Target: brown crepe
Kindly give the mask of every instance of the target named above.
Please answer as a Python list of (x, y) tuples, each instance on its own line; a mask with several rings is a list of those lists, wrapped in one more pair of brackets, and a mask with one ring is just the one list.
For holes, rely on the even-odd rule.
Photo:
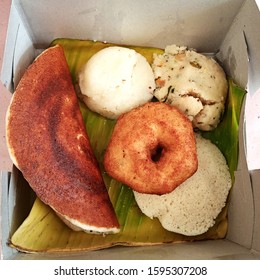
[(119, 225), (104, 183), (95, 157), (90, 145), (69, 70), (62, 46), (57, 45), (43, 52), (26, 71), (13, 96), (7, 115), (7, 142), (11, 158), (16, 166), (20, 169), (25, 178), (41, 200), (52, 207), (63, 220), (74, 229), (100, 233), (114, 233), (119, 231)]

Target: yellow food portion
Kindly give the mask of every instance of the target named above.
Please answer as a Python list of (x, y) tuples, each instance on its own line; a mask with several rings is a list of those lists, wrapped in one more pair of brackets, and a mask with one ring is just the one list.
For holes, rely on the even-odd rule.
[(177, 107), (190, 118), (194, 126), (202, 130), (209, 131), (215, 129), (219, 123), (225, 108), (225, 103), (227, 95), (228, 87), (227, 79), (223, 70), (220, 66), (214, 59), (207, 57), (192, 50), (188, 50), (184, 47), (171, 46), (166, 47), (164, 54), (154, 55), (153, 68), (157, 86), (154, 94), (157, 99)]

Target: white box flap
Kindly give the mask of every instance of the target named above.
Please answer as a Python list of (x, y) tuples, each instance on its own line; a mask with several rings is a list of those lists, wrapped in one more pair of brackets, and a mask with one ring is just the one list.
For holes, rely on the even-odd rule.
[(24, 18), (32, 36), (34, 44), (47, 46), (54, 38), (61, 37), (103, 40), (120, 43), (140, 45), (145, 45), (161, 47), (172, 43), (189, 45), (202, 51), (215, 51), (219, 47), (237, 12), (244, 0), (231, 0), (209, 1), (202, 0), (194, 1), (164, 0), (166, 1), (149, 0), (145, 1), (134, 0), (132, 1), (120, 1), (116, 0), (106, 1), (98, 1), (94, 0), (84, 1), (78, 1), (72, 4), (72, 1), (30, 0), (15, 1), (17, 7)]

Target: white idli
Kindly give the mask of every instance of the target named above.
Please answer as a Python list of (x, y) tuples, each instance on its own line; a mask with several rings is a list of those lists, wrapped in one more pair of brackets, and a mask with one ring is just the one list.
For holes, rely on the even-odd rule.
[(134, 192), (136, 201), (142, 212), (150, 218), (158, 218), (164, 228), (173, 232), (183, 234), (189, 236), (193, 236), (205, 233), (209, 228), (213, 226), (216, 218), (225, 205), (229, 191), (232, 185), (230, 173), (225, 159), (222, 153), (214, 144), (198, 135), (196, 135), (198, 159), (198, 168), (197, 172), (178, 187), (171, 193), (163, 195), (151, 195)]
[(122, 114), (151, 100), (153, 96), (153, 92), (155, 88), (155, 82), (152, 69), (145, 57), (135, 51), (135, 50), (124, 47), (112, 46), (101, 50), (91, 57), (82, 70), (79, 76), (79, 86), (85, 103), (91, 110), (111, 119), (116, 119)]

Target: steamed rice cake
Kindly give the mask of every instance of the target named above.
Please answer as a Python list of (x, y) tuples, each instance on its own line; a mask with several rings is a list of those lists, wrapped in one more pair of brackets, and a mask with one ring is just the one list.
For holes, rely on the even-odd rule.
[(208, 229), (214, 225), (217, 216), (225, 205), (229, 191), (231, 187), (231, 178), (225, 158), (219, 149), (209, 140), (203, 138), (199, 135), (196, 135), (197, 150), (198, 156), (198, 168), (197, 172), (183, 183), (171, 193), (163, 195), (153, 195), (134, 192), (136, 201), (139, 207), (144, 214), (151, 218), (158, 218), (164, 228), (171, 231), (189, 236), (193, 236), (205, 233)]
[(123, 113), (129, 111), (134, 108), (144, 104), (152, 99), (155, 86), (155, 82), (152, 69), (145, 57), (135, 51), (135, 50), (124, 47), (112, 46), (113, 47), (108, 47), (94, 54), (84, 66), (79, 75), (79, 86), (85, 102), (89, 109), (102, 115), (108, 118), (115, 119), (119, 117)]

